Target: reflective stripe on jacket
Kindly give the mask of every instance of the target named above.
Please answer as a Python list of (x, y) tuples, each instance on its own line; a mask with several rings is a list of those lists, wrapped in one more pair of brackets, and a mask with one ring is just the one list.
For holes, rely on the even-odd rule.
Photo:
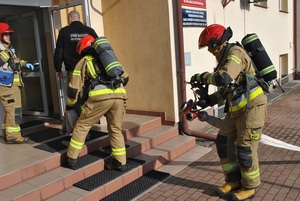
[[(14, 62), (16, 63), (20, 63), (21, 67), (24, 68), (27, 62), (24, 60), (19, 59), (10, 49), (10, 46), (6, 44), (5, 44), (0, 41), (0, 50), (6, 50), (13, 59)], [(24, 86), (21, 75), (21, 71), (14, 71), (14, 75), (13, 86)], [(6, 61), (11, 57), (7, 58), (6, 55), (7, 54), (0, 54), (0, 59), (5, 60), (5, 66), (8, 67), (8, 63)]]
[[(94, 89), (89, 92), (89, 97), (91, 97), (93, 99), (98, 99), (99, 101), (99, 97), (96, 96), (101, 96), (101, 99), (106, 99), (115, 97), (116, 98), (120, 98), (125, 99), (126, 95), (126, 91), (122, 84), (121, 85), (119, 88), (111, 88), (111, 87), (107, 85), (99, 84)], [(106, 97), (108, 98), (105, 98)]]
[[(243, 108), (247, 105), (247, 100), (248, 92), (246, 92), (243, 94), (238, 98), (234, 100), (229, 102), (230, 106), (229, 107), (229, 112), (235, 112)], [(250, 90), (250, 101), (251, 101), (259, 95), (264, 93), (261, 87), (259, 86), (256, 87)]]
[(257, 103), (264, 99), (258, 98), (257, 101), (252, 102), (256, 98), (264, 95), (262, 88), (255, 83), (253, 86), (253, 81), (250, 85), (250, 90), (247, 94), (247, 91), (243, 91), (240, 95), (236, 96), (236, 89), (242, 85), (246, 84), (245, 77), (240, 73), (243, 72), (253, 76), (255, 75), (255, 70), (253, 66), (251, 58), (247, 54), (243, 48), (237, 45), (234, 45), (229, 48), (228, 53), (223, 50), (223, 54), (228, 54), (223, 56), (225, 59), (221, 61), (217, 68), (215, 72), (208, 75), (207, 80), (210, 81), (210, 84), (216, 85), (220, 79), (224, 80), (232, 79), (231, 84), (223, 85), (225, 86), (218, 87), (218, 91), (211, 95), (214, 104), (222, 102), (220, 99), (222, 98), (227, 101), (229, 108), (229, 112), (236, 112), (244, 108), (248, 103), (248, 94), (250, 102)]
[[(94, 62), (94, 58), (91, 56), (87, 55), (80, 60), (75, 67), (74, 72), (73, 70), (72, 78), (69, 84), (67, 92), (68, 94), (68, 105), (71, 106), (75, 105), (78, 99), (78, 94), (82, 91), (84, 84), (89, 84), (91, 80), (96, 78), (100, 75), (100, 71), (98, 65)], [(110, 99), (127, 99), (126, 91), (121, 83), (121, 87), (112, 89), (110, 85), (99, 84), (89, 91), (88, 96), (90, 98), (93, 100), (97, 100), (97, 101), (101, 100)]]

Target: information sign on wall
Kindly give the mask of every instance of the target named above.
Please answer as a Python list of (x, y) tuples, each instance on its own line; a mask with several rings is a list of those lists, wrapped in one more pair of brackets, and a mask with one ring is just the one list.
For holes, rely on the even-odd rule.
[(200, 8), (206, 8), (206, 0), (181, 0), (182, 7), (183, 6), (188, 6)]
[(206, 10), (196, 10), (186, 9), (182, 9), (182, 15), (183, 27), (206, 27), (207, 25), (207, 19)]

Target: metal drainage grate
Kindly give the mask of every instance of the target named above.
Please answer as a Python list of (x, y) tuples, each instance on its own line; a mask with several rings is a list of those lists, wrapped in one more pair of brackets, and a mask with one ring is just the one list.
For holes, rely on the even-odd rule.
[(299, 84), (298, 82), (289, 82), (287, 83), (281, 87), (285, 88), (293, 88)]
[(265, 96), (267, 96), (268, 102), (272, 101), (282, 95), (282, 93), (269, 93)]

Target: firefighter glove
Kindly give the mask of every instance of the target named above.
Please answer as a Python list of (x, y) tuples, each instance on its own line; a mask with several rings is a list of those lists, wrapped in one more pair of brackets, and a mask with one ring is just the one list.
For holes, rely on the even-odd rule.
[(28, 68), (32, 70), (34, 70), (34, 66), (30, 63), (27, 62), (25, 65), (27, 69)]
[(201, 111), (198, 115), (198, 119), (203, 122), (208, 120), (209, 116), (207, 112), (205, 111)]
[(200, 74), (197, 74), (193, 75), (190, 79), (190, 81), (191, 83), (200, 82)]
[(15, 48), (11, 47), (10, 49), (14, 56), (15, 52), (16, 54)]
[(205, 72), (199, 75), (199, 81), (204, 84), (209, 84), (208, 80), (206, 79), (209, 77), (210, 73), (209, 72)]
[(209, 106), (213, 106), (212, 102), (209, 96), (205, 96), (204, 98), (200, 98), (198, 102), (197, 101), (197, 105), (201, 107), (203, 109), (207, 108)]

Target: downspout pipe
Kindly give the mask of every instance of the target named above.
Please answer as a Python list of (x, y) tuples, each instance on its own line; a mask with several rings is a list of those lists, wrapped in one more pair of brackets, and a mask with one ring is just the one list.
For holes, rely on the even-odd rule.
[(298, 66), (298, 50), (297, 52), (298, 44), (297, 36), (298, 32), (298, 22), (297, 18), (298, 12), (297, 14), (298, 6), (297, 0), (294, 0), (293, 9), (293, 27), (294, 31), (293, 33), (294, 45), (293, 43), (294, 51), (294, 79), (300, 79), (299, 77)]
[[(179, 68), (179, 83), (180, 91), (179, 98), (181, 103), (186, 102), (186, 98), (185, 71), (184, 52), (183, 33), (182, 18), (182, 14), (181, 1), (173, 1), (176, 2), (176, 10), (177, 16), (176, 14), (177, 20), (177, 45), (178, 50), (177, 52), (178, 56)], [(216, 139), (216, 135), (214, 134), (207, 133), (198, 131), (190, 130), (188, 126), (188, 123), (183, 113), (182, 112), (180, 116), (179, 129), (180, 133), (183, 133), (187, 135), (193, 136), (215, 141)]]

